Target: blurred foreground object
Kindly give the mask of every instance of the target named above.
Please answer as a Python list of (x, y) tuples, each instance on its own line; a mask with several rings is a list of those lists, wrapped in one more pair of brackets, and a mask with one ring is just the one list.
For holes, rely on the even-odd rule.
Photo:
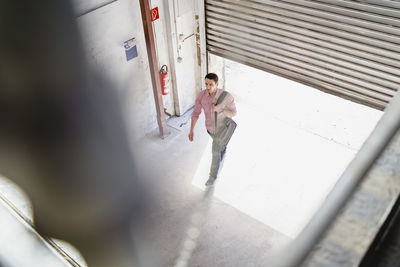
[(111, 84), (90, 72), (85, 64), (78, 32), (69, 1), (17, 1), (7, 0), (0, 3), (0, 96), (0, 173), (12, 179), (23, 188), (33, 202), (34, 221), (41, 234), (66, 240), (77, 247), (83, 254), (89, 266), (137, 266), (134, 244), (143, 210), (144, 188), (139, 182), (135, 169), (116, 92)]

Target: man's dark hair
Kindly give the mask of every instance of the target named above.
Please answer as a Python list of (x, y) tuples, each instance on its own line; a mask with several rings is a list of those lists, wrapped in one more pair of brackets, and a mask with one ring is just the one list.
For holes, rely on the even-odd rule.
[(218, 78), (217, 74), (213, 73), (208, 73), (205, 77), (205, 78), (210, 79), (215, 81), (216, 84), (218, 82)]

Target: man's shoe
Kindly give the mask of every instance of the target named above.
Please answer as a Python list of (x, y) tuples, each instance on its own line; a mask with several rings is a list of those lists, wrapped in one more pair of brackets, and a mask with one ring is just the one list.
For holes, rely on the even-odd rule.
[(212, 186), (214, 183), (216, 179), (217, 178), (211, 177), (210, 177), (205, 184), (207, 186)]

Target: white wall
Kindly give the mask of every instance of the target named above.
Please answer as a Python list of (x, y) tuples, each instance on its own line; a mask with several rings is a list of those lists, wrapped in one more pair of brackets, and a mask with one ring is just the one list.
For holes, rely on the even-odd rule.
[[(91, 67), (98, 69), (104, 76), (114, 83), (115, 87), (119, 94), (127, 124), (129, 133), (134, 139), (138, 139), (158, 127), (147, 53), (142, 23), (140, 7), (138, 0), (118, 0), (77, 18), (78, 24), (80, 30), (88, 61)], [(125, 50), (123, 45), (125, 40), (135, 37), (138, 55), (139, 56), (129, 61), (126, 60)], [(95, 7), (103, 4), (107, 1), (97, 1), (91, 0), (91, 6), (80, 4), (89, 10)], [(80, 7), (79, 3), (85, 0), (75, 0), (77, 3), (76, 7)]]
[(177, 41), (177, 52), (175, 66), (176, 66), (177, 82), (177, 90), (179, 97), (180, 114), (183, 114), (193, 106), (197, 95), (200, 92), (202, 83), (200, 75), (201, 69), (198, 63), (198, 51), (196, 43), (197, 25), (196, 17), (199, 13), (199, 6), (196, 0), (173, 0), (173, 3), (176, 26), (176, 32), (177, 38), (172, 41)]
[(74, 11), (77, 16), (89, 12), (94, 9), (107, 4), (113, 2), (113, 0), (72, 0), (73, 6)]

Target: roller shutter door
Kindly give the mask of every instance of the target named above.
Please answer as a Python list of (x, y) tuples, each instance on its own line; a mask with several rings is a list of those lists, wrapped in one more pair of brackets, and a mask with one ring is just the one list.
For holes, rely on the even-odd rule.
[(285, 77), (351, 100), (380, 109), (384, 108), (400, 86), (400, 1), (378, 0), (351, 1), (347, 0), (282, 0), (278, 1), (268, 0), (206, 0), (206, 21), (207, 51), (211, 53)]

